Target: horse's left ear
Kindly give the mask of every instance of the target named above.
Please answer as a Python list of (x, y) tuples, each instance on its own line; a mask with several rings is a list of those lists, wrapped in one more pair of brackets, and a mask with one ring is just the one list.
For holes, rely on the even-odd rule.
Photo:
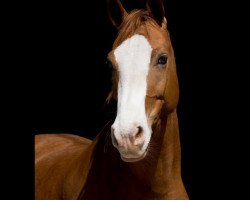
[(147, 0), (147, 2), (146, 7), (150, 14), (155, 20), (158, 24), (158, 25), (162, 27), (164, 25), (166, 28), (166, 23), (165, 12), (163, 2), (163, 0)]
[(164, 17), (162, 22), (161, 26), (163, 29), (167, 29), (167, 21), (166, 17)]

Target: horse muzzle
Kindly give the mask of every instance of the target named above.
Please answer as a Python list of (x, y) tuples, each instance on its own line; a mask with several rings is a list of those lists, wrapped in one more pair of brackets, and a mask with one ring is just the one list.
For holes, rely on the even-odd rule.
[(128, 132), (126, 134), (124, 131), (122, 132), (113, 127), (111, 129), (111, 136), (113, 145), (120, 153), (121, 159), (126, 162), (135, 162), (141, 160), (145, 157), (147, 153), (147, 149), (149, 140), (146, 136), (144, 128), (143, 129), (141, 126), (137, 126), (133, 128)]

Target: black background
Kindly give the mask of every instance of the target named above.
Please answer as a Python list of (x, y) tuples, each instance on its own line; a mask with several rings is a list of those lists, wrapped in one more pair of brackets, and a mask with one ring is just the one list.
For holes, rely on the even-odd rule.
[[(111, 86), (110, 77), (110, 70), (105, 64), (107, 54), (111, 48), (117, 32), (107, 18), (106, 5), (104, 1), (60, 2), (40, 2), (33, 6), (33, 21), (32, 40), (33, 52), (30, 60), (32, 64), (30, 74), (31, 94), (30, 103), (30, 120), (32, 135), (42, 133), (59, 133), (66, 132), (81, 135), (93, 139), (96, 135), (109, 120), (114, 118), (114, 112), (115, 105), (105, 107), (105, 100)], [(224, 163), (232, 152), (227, 152), (221, 144), (228, 146), (228, 125), (232, 108), (225, 103), (229, 93), (234, 87), (228, 80), (228, 71), (232, 70), (226, 63), (226, 59), (222, 53), (228, 45), (227, 35), (221, 30), (227, 29), (228, 21), (224, 14), (227, 10), (215, 2), (207, 1), (185, 1), (167, 0), (165, 4), (166, 15), (168, 22), (168, 26), (176, 58), (180, 89), (180, 96), (178, 111), (182, 150), (182, 173), (184, 182), (191, 200), (212, 199), (222, 199), (229, 188), (222, 189), (224, 182), (230, 181), (233, 175), (227, 171)], [(123, 1), (127, 10), (144, 7), (145, 2), (140, 0)]]

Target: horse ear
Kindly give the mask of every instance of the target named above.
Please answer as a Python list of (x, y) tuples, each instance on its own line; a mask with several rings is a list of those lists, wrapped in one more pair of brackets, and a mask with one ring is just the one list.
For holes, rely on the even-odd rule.
[(122, 22), (125, 17), (127, 16), (127, 12), (126, 11), (122, 5), (120, 1), (121, 0), (107, 0), (107, 5), (108, 15), (110, 20), (114, 26), (118, 28)]
[(164, 24), (165, 12), (163, 2), (163, 0), (147, 0), (147, 2), (146, 7), (150, 14), (155, 20), (158, 24), (158, 25), (162, 27), (164, 25), (163, 22)]
[(162, 26), (161, 24), (162, 29), (167, 29), (167, 20), (165, 16), (163, 19)]

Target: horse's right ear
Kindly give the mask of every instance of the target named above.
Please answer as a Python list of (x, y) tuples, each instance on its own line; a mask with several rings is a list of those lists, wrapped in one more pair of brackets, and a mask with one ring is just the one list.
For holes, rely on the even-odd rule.
[(121, 0), (107, 0), (107, 6), (108, 14), (109, 18), (114, 26), (118, 28), (119, 28), (120, 25), (127, 14), (126, 10), (125, 10), (120, 1)]
[(158, 25), (162, 27), (162, 25), (166, 26), (166, 20), (164, 19), (165, 17), (165, 12), (164, 7), (163, 0), (147, 0), (146, 7), (150, 14), (155, 20), (158, 24)]

